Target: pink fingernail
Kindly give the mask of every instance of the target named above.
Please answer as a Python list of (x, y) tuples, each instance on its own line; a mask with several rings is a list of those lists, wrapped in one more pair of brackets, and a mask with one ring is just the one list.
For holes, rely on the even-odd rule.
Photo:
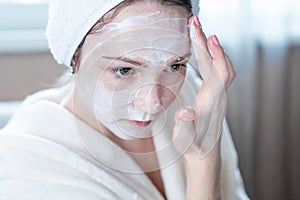
[(188, 107), (187, 108), (183, 108), (180, 112), (179, 114), (180, 118), (181, 118), (187, 121), (193, 121), (195, 117), (195, 112), (194, 114), (193, 110), (190, 110), (193, 108)]
[(220, 46), (220, 43), (216, 35), (213, 35), (213, 39), (212, 37), (214, 43), (216, 46)]
[(198, 16), (195, 16), (194, 21), (196, 25), (196, 26), (201, 27), (200, 22)]

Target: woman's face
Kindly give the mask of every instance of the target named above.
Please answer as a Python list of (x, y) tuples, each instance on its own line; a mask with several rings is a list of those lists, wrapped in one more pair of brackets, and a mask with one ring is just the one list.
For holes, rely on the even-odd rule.
[(166, 110), (169, 106), (176, 98), (185, 79), (186, 67), (187, 62), (190, 56), (190, 43), (188, 35), (188, 14), (183, 8), (162, 6), (156, 3), (149, 1), (138, 2), (122, 9), (112, 21), (101, 28), (94, 33), (87, 36), (82, 52), (80, 69), (77, 76), (76, 83), (76, 91), (79, 95), (79, 99), (88, 110), (93, 113), (97, 120), (103, 125), (120, 138), (130, 140), (147, 137), (151, 133), (151, 129), (157, 118), (163, 114), (166, 116)]

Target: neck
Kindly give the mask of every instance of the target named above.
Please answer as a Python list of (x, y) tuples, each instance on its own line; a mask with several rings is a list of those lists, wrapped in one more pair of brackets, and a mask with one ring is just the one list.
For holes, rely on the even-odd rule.
[(69, 96), (64, 99), (61, 104), (62, 105), (77, 117), (95, 129), (101, 134), (103, 134), (109, 138), (110, 140), (114, 142), (127, 152), (132, 158), (136, 162), (149, 178), (156, 187), (163, 197), (165, 197), (163, 182), (161, 177), (158, 160), (155, 151), (155, 147), (154, 142), (152, 137), (134, 140), (124, 140), (120, 138), (115, 135), (108, 129), (102, 124), (98, 121), (95, 118), (84, 106), (80, 105), (73, 105), (73, 95)]

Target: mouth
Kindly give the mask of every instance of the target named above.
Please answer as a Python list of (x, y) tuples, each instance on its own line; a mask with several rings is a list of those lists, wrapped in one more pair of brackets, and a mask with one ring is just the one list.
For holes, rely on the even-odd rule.
[(146, 127), (150, 125), (152, 121), (151, 120), (147, 121), (135, 121), (133, 120), (129, 122), (132, 122), (130, 123), (137, 127), (142, 127), (140, 128), (145, 127)]

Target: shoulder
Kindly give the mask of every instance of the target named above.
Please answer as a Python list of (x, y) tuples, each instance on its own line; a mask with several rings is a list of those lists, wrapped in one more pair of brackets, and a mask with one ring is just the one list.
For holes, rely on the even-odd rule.
[(36, 199), (76, 199), (101, 199), (106, 195), (111, 196), (113, 200), (116, 194), (110, 191), (105, 185), (100, 177), (109, 175), (105, 170), (88, 159), (81, 155), (71, 151), (67, 148), (61, 145), (37, 136), (21, 134), (13, 132), (4, 131), (0, 131), (0, 198), (5, 197), (12, 200), (19, 199), (29, 200)]
[(0, 132), (0, 199), (18, 200), (38, 200), (42, 199), (49, 200), (56, 199), (61, 200), (112, 199), (142, 199), (146, 196), (148, 200), (153, 194), (154, 190), (141, 184), (140, 175), (121, 172), (108, 167), (97, 160), (91, 155), (86, 154), (78, 149), (74, 149), (46, 138), (41, 137), (38, 135), (26, 134), (5, 129)]

